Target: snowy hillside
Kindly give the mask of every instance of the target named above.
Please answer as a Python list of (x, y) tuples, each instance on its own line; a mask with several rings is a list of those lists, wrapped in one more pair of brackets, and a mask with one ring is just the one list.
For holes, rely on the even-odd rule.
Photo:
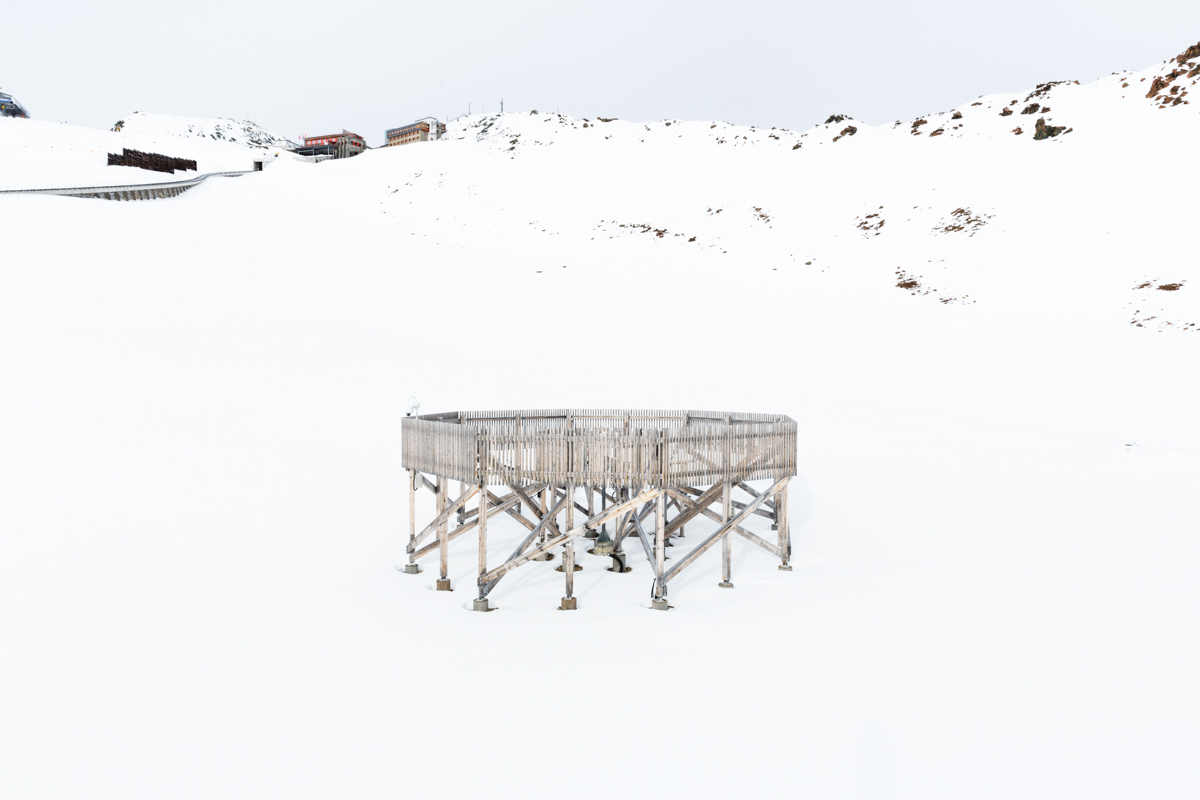
[[(0, 164), (0, 190), (134, 184), (167, 182), (210, 172), (249, 170), (264, 153), (274, 158), (286, 153), (287, 141), (249, 123), (236, 123), (230, 120), (206, 120), (135, 112), (125, 118), (119, 130), (105, 131), (31, 119), (0, 118)], [(172, 174), (127, 167), (108, 166), (107, 153), (121, 153), (125, 148), (197, 161), (196, 173)]]
[[(593, 797), (1044, 798), (1184, 800), (1200, 793), (1200, 654), (1192, 639), (1200, 619), (1200, 421), (1200, 279), (1194, 218), (1200, 120), (1190, 104), (1200, 48), (1147, 70), (970, 100), (953, 110), (875, 127), (847, 117), (798, 132), (679, 120), (648, 123), (526, 112), (459, 119), (447, 138), (313, 165), (282, 157), (265, 172), (201, 185), (174, 199), (135, 203), (0, 195), (6, 238), (0, 266), (0, 556), (0, 795), (16, 797)], [(433, 591), (437, 569), (401, 574), (408, 515), (399, 424), (411, 394), (425, 411), (552, 407), (707, 408), (786, 413), (800, 423), (800, 473), (791, 486), (794, 573), (744, 542), (734, 542), (733, 590), (718, 589), (720, 555), (709, 550), (671, 590), (672, 612), (649, 611), (650, 569), (638, 558), (624, 575), (581, 553), (577, 612), (556, 612), (564, 581), (549, 562), (524, 565), (491, 594), (499, 613), (470, 612), (476, 555), (470, 534), (451, 546), (451, 593)], [(238, 144), (129, 126), (116, 133), (0, 119), (0, 185), (78, 184), (118, 172), (96, 162), (117, 145), (233, 165), (251, 152)], [(526, 532), (510, 519), (488, 523), (490, 546), (506, 554)]]
[(295, 149), (296, 143), (270, 132), (253, 122), (245, 120), (195, 118), (154, 114), (136, 111), (113, 124), (113, 131), (154, 137), (161, 140), (169, 137), (186, 138), (206, 138), (218, 142), (226, 142), (260, 150), (277, 149)]

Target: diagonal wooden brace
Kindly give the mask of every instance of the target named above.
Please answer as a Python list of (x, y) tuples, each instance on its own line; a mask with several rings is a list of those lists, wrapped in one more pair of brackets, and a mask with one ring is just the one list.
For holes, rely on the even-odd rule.
[[(731, 530), (741, 536), (765, 549), (777, 557), (782, 557), (782, 551), (778, 546), (735, 524)], [(666, 489), (667, 493), (671, 496), (690, 506), (695, 506), (695, 501), (672, 489)], [(721, 516), (707, 508), (699, 509), (699, 513), (719, 523), (723, 522)]]
[(411, 554), (422, 541), (444, 523), (478, 491), (478, 486), (470, 486), (460, 497), (447, 507), (407, 545), (406, 551)]
[[(530, 532), (512, 554), (507, 563), (520, 556), (529, 545), (548, 527), (566, 502), (566, 495), (562, 494), (555, 505)], [(478, 582), (481, 587), (480, 593), (482, 597), (486, 597), (504, 575), (502, 574), (486, 582), (482, 575)]]
[(719, 541), (748, 518), (758, 506), (768, 498), (774, 495), (782, 486), (786, 485), (787, 479), (785, 478), (777, 481), (760, 496), (727, 522), (723, 524), (690, 553), (664, 573), (661, 580), (663, 584), (667, 583), (683, 569), (690, 565), (704, 552), (715, 543)]
[(651, 489), (636, 497), (590, 518), (585, 523), (555, 537), (547, 539), (543, 544), (491, 570), (479, 578), (480, 583), (487, 583), (500, 577), (515, 568), (550, 550), (578, 537), (588, 530), (593, 529), (623, 513), (655, 498), (663, 491), (659, 489)]
[[(478, 516), (473, 520), (460, 526), (449, 532), (446, 538), (447, 542), (452, 541), (458, 537), (475, 529), (479, 523), (479, 519)], [(518, 497), (512, 497), (503, 504), (496, 506), (489, 506), (487, 516), (490, 519), (497, 514), (505, 512), (520, 502)], [(412, 560), (416, 560), (430, 552), (439, 548), (440, 542), (436, 540), (416, 551), (412, 556)]]

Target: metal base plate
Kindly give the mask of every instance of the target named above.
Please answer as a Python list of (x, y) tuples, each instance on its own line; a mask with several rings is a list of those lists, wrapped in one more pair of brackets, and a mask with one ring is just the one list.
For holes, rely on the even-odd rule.
[(451, 587), (451, 583), (449, 579), (439, 579), (436, 583), (436, 591), (452, 591)]
[(785, 571), (793, 571), (792, 565), (782, 564), (778, 566), (778, 570)]
[(727, 582), (721, 581), (723, 582), (719, 582), (718, 586), (722, 588), (734, 588), (734, 584), (731, 582)]
[[(582, 571), (583, 567), (578, 564), (574, 564), (574, 572)], [(555, 571), (562, 572), (564, 571), (562, 565), (555, 568)]]

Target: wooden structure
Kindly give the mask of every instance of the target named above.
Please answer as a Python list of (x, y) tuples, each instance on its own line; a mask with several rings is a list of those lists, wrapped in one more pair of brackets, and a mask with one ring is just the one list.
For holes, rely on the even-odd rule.
[[(462, 412), (408, 416), (402, 420), (402, 460), (409, 474), (409, 536), (407, 573), (421, 572), (417, 560), (436, 551), (440, 556), (439, 590), (448, 590), (448, 543), (474, 530), (478, 538), (477, 610), (489, 610), (488, 595), (507, 573), (534, 560), (552, 560), (554, 550), (561, 549), (566, 591), (560, 607), (566, 611), (578, 607), (573, 591), (576, 540), (596, 539), (593, 552), (613, 558), (612, 572), (628, 572), (624, 541), (637, 539), (653, 570), (652, 607), (666, 610), (669, 582), (715, 544), (722, 546), (722, 586), (731, 587), (731, 540), (734, 533), (781, 558), (780, 569), (789, 570), (791, 547), (787, 522), (787, 486), (796, 471), (796, 422), (783, 415), (651, 410), (526, 410)], [(488, 566), (487, 520), (502, 512), (525, 526), (528, 535), (502, 564)], [(718, 524), (695, 548), (667, 568), (665, 549), (683, 537), (686, 524), (703, 516)], [(415, 498), (423, 488), (436, 496), (435, 517), (418, 530)], [(756, 516), (771, 520), (774, 542), (749, 530), (745, 524)], [(449, 482), (459, 482), (458, 497), (450, 499)], [(748, 485), (753, 481), (768, 482), (761, 490)], [(504, 487), (500, 495), (490, 487)]]

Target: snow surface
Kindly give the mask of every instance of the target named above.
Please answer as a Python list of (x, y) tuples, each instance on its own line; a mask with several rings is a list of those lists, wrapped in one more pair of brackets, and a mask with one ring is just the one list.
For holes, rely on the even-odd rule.
[[(105, 131), (32, 119), (0, 118), (0, 190), (125, 185), (171, 182), (211, 172), (251, 170), (255, 159), (287, 157), (288, 141), (247, 122), (208, 120), (136, 112), (123, 118), (120, 131)], [(197, 161), (197, 170), (172, 174), (129, 167), (108, 166), (107, 153), (121, 153), (125, 148)]]
[[(1200, 467), (1195, 143), (1200, 123), (1189, 103), (1160, 109), (1127, 77), (1051, 88), (1053, 123), (1074, 129), (1049, 140), (1011, 134), (1029, 90), (961, 106), (970, 126), (935, 138), (901, 127), (835, 123), (800, 134), (701, 122), (604, 122), (541, 114), (476, 115), (454, 124), (449, 139), (312, 165), (285, 158), (265, 173), (204, 184), (170, 201), (115, 203), (49, 196), (0, 198), (6, 243), (0, 261), (0, 642), (0, 793), (14, 797), (540, 797), (1193, 798), (1200, 791), (1198, 658)], [(581, 555), (577, 613), (555, 611), (563, 581), (551, 564), (527, 564), (496, 586), (494, 615), (469, 612), (475, 544), (468, 535), (451, 547), (452, 594), (434, 592), (435, 564), (416, 577), (399, 573), (407, 521), (399, 417), (414, 393), (426, 410), (573, 406), (710, 408), (787, 413), (799, 421), (801, 472), (791, 491), (796, 571), (782, 574), (765, 552), (734, 542), (734, 591), (718, 590), (719, 556), (712, 549), (671, 585), (672, 612), (649, 612), (650, 570), (635, 557), (629, 575), (606, 573), (607, 561)], [(14, 127), (38, 122), (0, 120), (4, 174), (34, 161)], [(42, 147), (81, 148), (97, 132), (40, 124)], [(488, 526), (493, 554), (507, 553), (523, 531), (504, 519)], [(80, 182), (94, 174), (83, 160), (51, 177)]]

